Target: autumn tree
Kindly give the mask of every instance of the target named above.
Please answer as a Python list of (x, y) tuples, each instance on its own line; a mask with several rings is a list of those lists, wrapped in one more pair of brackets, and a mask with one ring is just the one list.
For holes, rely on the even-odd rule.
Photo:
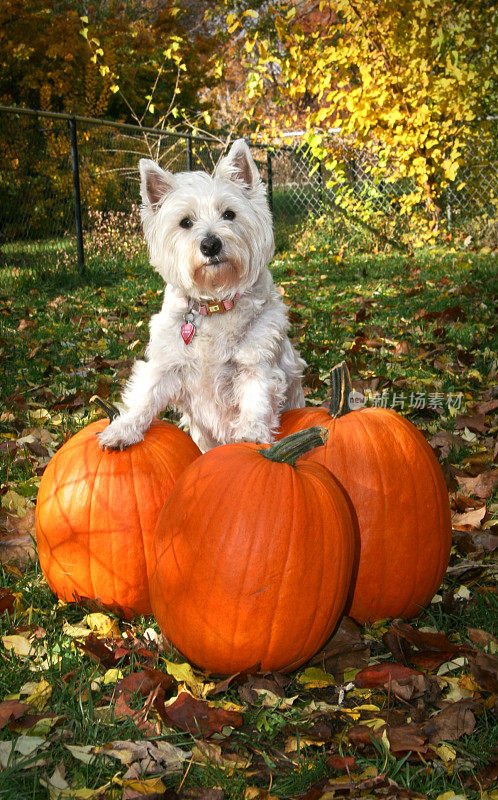
[(337, 140), (331, 139), (331, 131), (339, 130), (344, 149), (352, 148), (362, 157), (373, 188), (379, 182), (395, 184), (400, 211), (414, 218), (414, 209), (429, 210), (430, 223), (425, 238), (437, 231), (445, 188), (456, 179), (468, 144), (478, 129), (482, 138), (488, 136), (486, 119), (496, 98), (496, 39), (494, 35), (497, 11), (485, 0), (467, 0), (457, 4), (449, 0), (301, 0), (297, 3), (277, 2), (249, 14), (235, 7), (227, 17), (227, 24), (234, 37), (243, 34), (246, 72), (246, 94), (257, 124), (264, 130), (274, 124), (277, 131), (303, 125), (313, 153), (321, 159), (328, 170), (328, 184), (337, 186), (337, 202), (345, 208), (361, 214), (365, 206), (345, 183)]
[[(208, 107), (204, 99), (205, 89), (212, 84), (210, 62), (215, 46), (213, 40), (193, 24), (194, 16), (187, 0), (177, 3), (167, 0), (135, 0), (125, 3), (114, 0), (86, 3), (76, 0), (3, 0), (0, 6), (0, 103), (11, 105), (28, 106), (45, 110), (64, 111), (131, 121), (134, 113), (142, 115), (146, 108), (149, 121), (170, 108), (172, 96), (176, 106), (192, 117)], [(182, 71), (179, 80), (177, 51), (181, 56)], [(149, 100), (154, 89), (154, 104)]]

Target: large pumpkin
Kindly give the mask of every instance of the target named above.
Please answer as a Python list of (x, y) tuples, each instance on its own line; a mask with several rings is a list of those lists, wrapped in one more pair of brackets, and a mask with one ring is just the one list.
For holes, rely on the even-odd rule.
[(430, 601), (440, 584), (448, 564), (451, 544), (451, 527), (448, 495), (441, 469), (429, 445), (413, 424), (392, 410), (368, 407), (352, 411), (349, 401), (351, 386), (347, 368), (344, 362), (332, 371), (332, 396), (330, 413), (324, 408), (303, 408), (283, 413), (279, 436), (285, 436), (310, 426), (321, 425), (330, 430), (327, 444), (306, 454), (305, 459), (328, 467), (346, 491), (356, 515), (360, 545), (347, 612), (361, 623), (387, 617), (415, 617)]
[(54, 455), (42, 476), (36, 504), (36, 532), (39, 560), (50, 587), (62, 599), (70, 601), (86, 598), (95, 599), (127, 617), (151, 613), (148, 586), (151, 541), (159, 513), (169, 492), (180, 474), (201, 452), (184, 432), (164, 421), (154, 421), (143, 441), (123, 451), (103, 451), (99, 446), (96, 434), (107, 426), (109, 420), (100, 420), (87, 426), (66, 442)]
[(259, 663), (262, 670), (292, 670), (308, 659), (331, 634), (344, 607), (351, 576), (354, 555), (353, 526), (346, 499), (330, 472), (318, 464), (296, 460), (303, 451), (322, 442), (315, 428), (270, 447), (251, 443), (230, 444), (208, 451), (185, 470), (169, 496), (159, 518), (155, 538), (157, 564), (151, 580), (151, 600), (154, 614), (165, 636), (191, 661), (212, 672), (229, 674)]

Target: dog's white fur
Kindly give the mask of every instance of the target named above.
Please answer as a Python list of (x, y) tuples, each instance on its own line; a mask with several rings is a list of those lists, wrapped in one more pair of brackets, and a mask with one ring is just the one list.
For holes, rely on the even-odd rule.
[[(304, 405), (301, 377), (305, 362), (296, 354), (286, 334), (288, 327), (286, 308), (274, 284), (267, 265), (274, 252), (272, 222), (264, 186), (245, 140), (236, 140), (211, 177), (203, 172), (170, 174), (148, 159), (140, 160), (143, 226), (151, 262), (167, 283), (162, 310), (152, 318), (146, 360), (136, 362), (123, 394), (124, 410), (99, 436), (101, 448), (121, 449), (140, 441), (156, 415), (168, 405), (183, 412), (181, 423), (203, 451), (222, 444), (246, 440), (261, 443), (272, 442), (282, 411)], [(179, 333), (187, 309), (186, 297), (197, 301), (233, 298), (238, 293), (243, 294), (229, 311), (204, 317), (194, 313), (196, 334), (187, 346)], [(219, 255), (208, 258), (201, 252), (200, 243), (213, 234), (223, 242)], [(179, 224), (187, 218), (192, 223), (189, 229)]]

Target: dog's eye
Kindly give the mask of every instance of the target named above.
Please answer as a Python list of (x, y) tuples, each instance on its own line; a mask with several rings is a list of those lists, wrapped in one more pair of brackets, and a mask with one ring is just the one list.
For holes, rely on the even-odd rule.
[(180, 222), (180, 227), (184, 228), (185, 229), (189, 229), (191, 228), (193, 224), (192, 220), (188, 217), (184, 217)]
[(223, 212), (222, 217), (222, 219), (231, 221), (235, 219), (236, 214), (231, 209), (227, 209)]

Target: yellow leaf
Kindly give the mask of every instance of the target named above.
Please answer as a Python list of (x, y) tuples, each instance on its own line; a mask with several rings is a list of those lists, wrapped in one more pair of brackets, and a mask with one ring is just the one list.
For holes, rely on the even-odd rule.
[(386, 722), (383, 718), (374, 718), (372, 719), (366, 719), (362, 720), (362, 724), (365, 725), (375, 731), (379, 730), (383, 726), (385, 726)]
[(66, 622), (65, 621), (62, 627), (62, 632), (66, 635), (72, 638), (84, 638), (89, 635), (92, 631), (88, 628), (80, 626), (74, 626)]
[(179, 683), (185, 683), (196, 697), (201, 697), (203, 692), (204, 686), (203, 682), (195, 675), (190, 664), (186, 662), (179, 664), (174, 663), (166, 660), (166, 671)]
[(86, 615), (85, 621), (90, 630), (105, 637), (120, 638), (121, 634), (117, 620), (113, 619), (102, 613), (97, 612)]
[(335, 685), (336, 683), (334, 676), (319, 668), (310, 667), (298, 676), (298, 682), (304, 684), (305, 688), (322, 688), (331, 685)]
[(326, 741), (322, 740), (314, 739), (304, 734), (300, 734), (299, 741), (296, 736), (292, 736), (286, 739), (284, 749), (285, 754), (297, 751), (301, 748), (310, 746), (315, 747), (320, 747), (324, 745)]
[(119, 669), (115, 668), (111, 668), (106, 671), (103, 677), (103, 684), (106, 685), (115, 683), (124, 677), (123, 672)]
[(23, 656), (27, 656), (33, 653), (33, 649), (32, 645), (26, 637), (19, 635), (11, 634), (13, 635), (7, 635), (2, 637), (2, 641), (6, 649), (10, 651), (11, 649), (16, 655)]
[(41, 678), (34, 691), (26, 698), (25, 702), (40, 711), (44, 709), (52, 693), (52, 686), (43, 678)]
[(442, 744), (436, 747), (434, 746), (432, 747), (442, 761), (446, 763), (453, 762), (456, 758), (456, 750), (451, 746), (447, 744)]
[(10, 513), (22, 518), (26, 515), (28, 509), (31, 505), (30, 499), (10, 489), (1, 497), (1, 505)]
[(157, 794), (166, 792), (166, 787), (159, 777), (133, 780), (123, 780), (117, 777), (116, 776), (113, 780), (121, 786), (125, 788), (128, 788), (140, 793), (142, 795), (146, 795)]

